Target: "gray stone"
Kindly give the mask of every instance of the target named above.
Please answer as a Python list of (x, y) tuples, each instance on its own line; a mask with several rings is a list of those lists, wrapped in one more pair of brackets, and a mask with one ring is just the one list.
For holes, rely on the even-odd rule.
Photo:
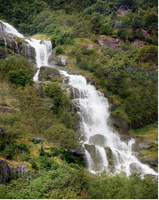
[(138, 163), (132, 163), (129, 165), (130, 171), (130, 173), (141, 173), (142, 172), (142, 168), (140, 167)]
[(148, 164), (155, 167), (158, 167), (158, 163), (156, 162), (155, 158), (144, 158), (140, 159), (141, 162), (145, 164)]
[(115, 114), (111, 113), (109, 119), (110, 117), (110, 122), (114, 127), (120, 134), (124, 134), (129, 135), (129, 133), (130, 125), (126, 122), (125, 118), (124, 118), (119, 114)]
[(42, 141), (42, 140), (46, 141), (46, 139), (40, 137), (34, 136), (32, 138), (37, 141)]
[[(61, 76), (58, 69), (51, 67), (46, 66), (42, 66), (40, 69), (39, 76), (39, 80), (42, 81), (43, 80), (48, 81), (52, 81), (52, 78), (50, 77), (54, 76), (58, 77), (62, 77)], [(51, 74), (52, 76), (50, 76)]]
[(152, 180), (154, 180), (158, 178), (158, 176), (156, 175), (149, 174), (145, 174), (144, 177), (145, 178)]
[(95, 171), (99, 171), (103, 169), (102, 166), (102, 158), (97, 147), (94, 146), (96, 145), (85, 144), (85, 146), (84, 144), (85, 148), (89, 153), (92, 160), (92, 162), (88, 164), (91, 164), (91, 169), (93, 169)]
[(158, 141), (154, 139), (146, 138), (145, 137), (144, 141), (153, 142), (156, 144), (158, 144)]
[(105, 147), (106, 143), (106, 139), (105, 136), (98, 134), (95, 135), (90, 137), (89, 139), (89, 143), (93, 144), (98, 146)]
[(142, 142), (141, 144), (140, 142), (138, 146), (139, 150), (146, 150), (150, 148), (151, 146), (152, 148), (152, 145), (148, 145), (147, 143)]
[(68, 56), (63, 55), (59, 55), (54, 59), (54, 63), (57, 65), (62, 66), (66, 66), (68, 64), (67, 60)]

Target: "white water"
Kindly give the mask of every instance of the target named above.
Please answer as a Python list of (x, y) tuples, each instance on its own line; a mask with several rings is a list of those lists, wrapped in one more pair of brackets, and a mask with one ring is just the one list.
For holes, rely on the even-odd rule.
[[(108, 125), (108, 119), (109, 115), (108, 108), (108, 102), (101, 92), (97, 91), (93, 85), (87, 84), (86, 80), (83, 76), (79, 75), (70, 75), (64, 71), (60, 71), (64, 76), (69, 77), (69, 83), (74, 89), (74, 97), (73, 102), (79, 109), (78, 113), (80, 114), (81, 120), (81, 125), (83, 133), (84, 138), (83, 143), (83, 147), (86, 148), (86, 146), (95, 145), (95, 153), (93, 158), (91, 153), (93, 152), (86, 150), (86, 155), (88, 163), (88, 169), (94, 173), (102, 171), (104, 168), (107, 169), (109, 162), (104, 147), (110, 147), (112, 153), (112, 157), (115, 170), (117, 173), (124, 172), (128, 175), (132, 174), (131, 173), (131, 166), (134, 166), (133, 172), (137, 172), (143, 174), (152, 174), (157, 175), (157, 173), (146, 165), (141, 163), (132, 153), (132, 147), (136, 140), (132, 139), (127, 144), (121, 141), (117, 133), (114, 132)], [(98, 133), (98, 139), (95, 137)]]
[(11, 25), (0, 20), (0, 21), (3, 25), (4, 32), (10, 33), (19, 37), (24, 38), (24, 36), (20, 33), (12, 26)]
[[(24, 38), (27, 43), (35, 49), (36, 55), (36, 65), (38, 68), (42, 67), (40, 66), (46, 66), (50, 65), (48, 63), (49, 56), (51, 55), (52, 51), (52, 45), (50, 41), (44, 41), (33, 39), (25, 39), (25, 37), (14, 28), (14, 27), (7, 23), (2, 22), (0, 19), (0, 23), (1, 21), (3, 25), (4, 32), (10, 33), (19, 37)], [(34, 76), (33, 79), (34, 81), (38, 81), (39, 70), (39, 68)], [(6, 42), (5, 43), (6, 45)]]
[[(42, 66), (46, 66), (50, 65), (48, 63), (49, 56), (51, 55), (52, 51), (52, 45), (50, 41), (47, 41), (41, 42), (41, 40), (31, 39), (26, 39), (26, 40), (30, 45), (31, 46), (35, 49), (36, 55), (36, 66), (39, 68)], [(33, 79), (34, 81), (38, 81), (38, 79), (39, 71), (40, 70), (38, 69)]]
[[(79, 75), (70, 75), (63, 71), (60, 72), (66, 77), (69, 77), (69, 83), (73, 88), (74, 98), (73, 102), (79, 109), (79, 114), (81, 117), (81, 128), (85, 139), (82, 140), (86, 155), (88, 164), (88, 169), (93, 173), (101, 172), (109, 166), (109, 161), (104, 147), (110, 147), (112, 154), (112, 158), (114, 167), (116, 172), (119, 173), (122, 171), (129, 175), (131, 174), (131, 164), (135, 167), (133, 172), (137, 172), (143, 174), (152, 174), (157, 175), (157, 173), (146, 165), (141, 163), (133, 154), (132, 147), (136, 140), (132, 139), (127, 144), (121, 141), (117, 133), (113, 132), (113, 130), (108, 125), (108, 119), (109, 115), (108, 108), (108, 103), (106, 98), (104, 98), (103, 94), (96, 90), (94, 86), (87, 84), (86, 80), (83, 76)], [(36, 63), (38, 68), (44, 65), (48, 65), (48, 59), (52, 52), (51, 42), (46, 41), (42, 42), (40, 40), (30, 39), (26, 39), (30, 46), (34, 47), (36, 52)], [(23, 38), (25, 37), (21, 34), (9, 24), (2, 22), (5, 26), (5, 32), (8, 32)], [(34, 78), (35, 81), (38, 80), (38, 71)], [(90, 146), (93, 149), (90, 152)]]

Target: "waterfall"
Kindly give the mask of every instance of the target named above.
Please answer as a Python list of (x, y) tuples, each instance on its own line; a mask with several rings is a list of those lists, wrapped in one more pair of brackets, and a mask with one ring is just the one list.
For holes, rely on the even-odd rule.
[(6, 38), (4, 38), (5, 50), (5, 58), (9, 57), (8, 56), (7, 47), (7, 43)]
[(10, 33), (17, 36), (21, 38), (24, 38), (24, 36), (20, 33), (12, 26), (11, 25), (0, 20), (0, 21), (3, 25), (3, 31), (9, 33)]
[[(31, 46), (35, 49), (36, 55), (36, 65), (39, 69), (42, 66), (47, 66), (49, 65), (48, 62), (50, 56), (52, 52), (52, 45), (50, 41), (44, 41), (42, 42), (41, 40), (31, 39), (26, 39), (26, 40), (30, 45)], [(33, 79), (34, 81), (38, 81), (38, 77), (39, 73), (40, 70), (38, 69), (36, 74), (35, 75)]]
[[(51, 41), (44, 41), (33, 39), (25, 39), (25, 37), (14, 28), (14, 27), (7, 23), (5, 23), (0, 20), (0, 21), (3, 25), (3, 31), (9, 33), (10, 33), (19, 37), (24, 38), (25, 41), (31, 46), (35, 49), (36, 55), (36, 66), (39, 68), (42, 66), (47, 66), (49, 65), (48, 62), (50, 55), (51, 57), (52, 51), (52, 45)], [(40, 71), (38, 68), (37, 72), (33, 78), (34, 81), (38, 81), (38, 79), (39, 71)], [(17, 50), (18, 52), (18, 45), (16, 41), (15, 41)], [(5, 48), (6, 46), (6, 39), (5, 41)], [(26, 56), (26, 53), (25, 54)]]
[[(83, 135), (81, 136), (82, 140), (83, 146), (87, 160), (89, 172), (90, 171), (93, 173), (101, 172), (105, 169), (108, 169), (109, 164), (112, 164), (116, 173), (126, 172), (124, 173), (128, 176), (132, 173), (137, 172), (143, 174), (141, 175), (147, 174), (151, 174), (158, 175), (155, 171), (146, 165), (141, 163), (132, 153), (132, 147), (136, 140), (132, 139), (127, 144), (121, 141), (119, 135), (108, 125), (109, 111), (108, 101), (101, 92), (97, 91), (94, 86), (88, 84), (84, 76), (78, 75), (70, 75), (64, 71), (60, 71), (65, 77), (69, 77), (69, 84), (73, 89), (74, 97), (73, 102), (78, 108), (78, 113), (81, 118), (81, 126), (82, 130), (81, 131)], [(106, 152), (108, 148), (109, 152)], [(106, 154), (110, 154), (109, 156)]]
[[(94, 86), (88, 84), (84, 76), (78, 75), (70, 75), (64, 71), (60, 71), (62, 75), (69, 78), (69, 84), (73, 90), (74, 99), (72, 100), (75, 105), (78, 109), (78, 113), (81, 119), (80, 126), (82, 135), (80, 136), (83, 148), (85, 149), (85, 156), (86, 154), (88, 168), (90, 172), (95, 173), (103, 171), (104, 169), (108, 170), (110, 164), (112, 165), (116, 173), (124, 172), (128, 176), (132, 173), (136, 172), (143, 174), (150, 174), (157, 175), (157, 173), (147, 165), (141, 163), (133, 154), (132, 149), (135, 139), (131, 139), (127, 144), (120, 140), (118, 133), (112, 130), (108, 123), (109, 115), (109, 106), (107, 100), (102, 93), (96, 90)], [(43, 41), (32, 39), (26, 39), (15, 29), (10, 25), (6, 23), (2, 22), (4, 26), (4, 31), (11, 33), (20, 37), (24, 38), (27, 43), (31, 46), (35, 48), (36, 56), (36, 64), (38, 68), (44, 65), (47, 67), (49, 58), (52, 52), (52, 46), (50, 41)], [(34, 81), (38, 80), (39, 69), (34, 76)]]

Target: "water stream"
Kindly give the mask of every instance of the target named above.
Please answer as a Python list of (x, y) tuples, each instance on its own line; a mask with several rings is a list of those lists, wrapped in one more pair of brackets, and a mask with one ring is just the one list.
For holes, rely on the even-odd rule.
[[(120, 138), (117, 132), (116, 132), (110, 127), (108, 123), (109, 119), (109, 106), (107, 100), (102, 93), (96, 90), (95, 87), (87, 83), (85, 77), (78, 75), (70, 75), (64, 71), (60, 71), (63, 76), (69, 78), (69, 85), (71, 86), (74, 98), (72, 101), (78, 109), (78, 113), (80, 116), (81, 120), (80, 124), (81, 134), (80, 138), (82, 145), (85, 150), (85, 154), (87, 159), (88, 168), (90, 172), (95, 173), (100, 172), (107, 168), (111, 165), (117, 173), (123, 172), (127, 175), (136, 172), (143, 174), (149, 174), (158, 175), (155, 171), (146, 165), (141, 163), (133, 154), (132, 149), (135, 139), (132, 138), (128, 143), (123, 142)], [(24, 36), (11, 26), (4, 22), (5, 27), (5, 31), (13, 34), (18, 36), (24, 38), (27, 43), (35, 49), (36, 55), (36, 64), (39, 69), (41, 66), (49, 66), (48, 62), (49, 58), (52, 53), (52, 46), (50, 41), (42, 41), (34, 39), (25, 39)], [(34, 81), (37, 81), (38, 79), (39, 70), (38, 70), (34, 77)]]

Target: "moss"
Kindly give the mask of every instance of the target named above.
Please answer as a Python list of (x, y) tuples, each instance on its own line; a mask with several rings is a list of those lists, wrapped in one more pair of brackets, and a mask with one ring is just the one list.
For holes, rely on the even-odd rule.
[(125, 119), (127, 123), (131, 123), (131, 122), (127, 114), (124, 109), (123, 105), (122, 105), (118, 107), (113, 111), (110, 112), (114, 114), (119, 114)]

